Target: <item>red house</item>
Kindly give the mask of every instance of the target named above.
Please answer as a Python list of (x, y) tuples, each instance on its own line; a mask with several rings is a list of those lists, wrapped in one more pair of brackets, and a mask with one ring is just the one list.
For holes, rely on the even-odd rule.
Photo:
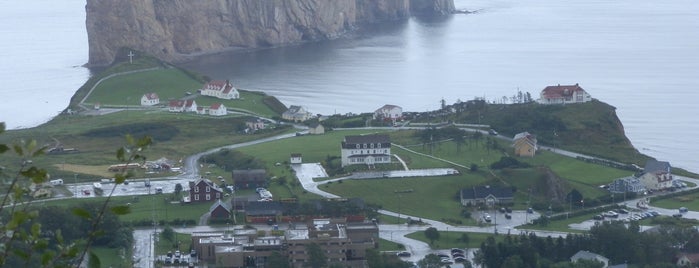
[(223, 202), (219, 199), (218, 201), (211, 206), (209, 211), (211, 220), (217, 220), (226, 219), (230, 218), (231, 214), (231, 207), (229, 203)]
[(206, 202), (221, 199), (222, 195), (222, 190), (208, 179), (200, 179), (196, 181), (190, 181), (189, 183), (191, 202)]

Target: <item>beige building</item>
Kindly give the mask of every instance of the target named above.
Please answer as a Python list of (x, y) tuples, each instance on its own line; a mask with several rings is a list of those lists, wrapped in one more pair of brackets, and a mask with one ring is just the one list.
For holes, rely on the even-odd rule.
[(517, 156), (522, 156), (533, 157), (538, 149), (537, 140), (535, 136), (527, 132), (523, 132), (515, 135), (512, 146), (514, 149), (514, 154)]

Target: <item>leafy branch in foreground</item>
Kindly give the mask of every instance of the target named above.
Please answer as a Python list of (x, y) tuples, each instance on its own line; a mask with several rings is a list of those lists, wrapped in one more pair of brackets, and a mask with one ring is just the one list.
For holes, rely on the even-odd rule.
[[(32, 205), (33, 195), (41, 187), (33, 187), (47, 182), (50, 176), (46, 170), (35, 166), (32, 159), (43, 155), (46, 148), (37, 146), (36, 141), (32, 140), (22, 140), (13, 145), (0, 144), (0, 155), (9, 152), (14, 152), (20, 159), (18, 164), (19, 170), (10, 175), (4, 173), (4, 167), (0, 166), (0, 177), (4, 180), (8, 179), (7, 188), (0, 199), (0, 266), (49, 267), (79, 267), (89, 252), (89, 267), (100, 267), (100, 261), (90, 250), (96, 239), (100, 238), (105, 232), (100, 228), (106, 214), (121, 215), (131, 212), (128, 206), (108, 206), (117, 184), (122, 184), (129, 178), (133, 177), (132, 173), (126, 170), (115, 175), (115, 186), (109, 194), (106, 200), (95, 209), (77, 208), (72, 211), (75, 216), (86, 221), (89, 227), (87, 235), (82, 238), (71, 241), (65, 238), (61, 227), (54, 230), (48, 230), (42, 226), (41, 215), (42, 210)], [(152, 144), (151, 137), (136, 139), (127, 134), (126, 145), (117, 150), (116, 157), (121, 163), (128, 164), (143, 161), (147, 158), (141, 153)], [(5, 131), (5, 124), (0, 121), (0, 135)]]

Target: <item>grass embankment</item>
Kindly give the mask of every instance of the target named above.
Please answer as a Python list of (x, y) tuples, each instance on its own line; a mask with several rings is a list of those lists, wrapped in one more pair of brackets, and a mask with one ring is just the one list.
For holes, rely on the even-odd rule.
[[(477, 248), (490, 237), (494, 237), (496, 242), (502, 242), (508, 234), (501, 234), (497, 235), (484, 233), (472, 233), (445, 231), (439, 231), (439, 239), (434, 241), (434, 243), (429, 246), (433, 249), (467, 248)], [(425, 235), (423, 231), (411, 233), (406, 236), (406, 237), (421, 241), (430, 244), (430, 240)], [(464, 235), (467, 236), (467, 242), (463, 242)], [(510, 235), (518, 235), (517, 233), (513, 233)]]
[(130, 250), (128, 249), (111, 248), (105, 247), (92, 247), (91, 250), (99, 259), (101, 266), (99, 267), (132, 267), (132, 259), (129, 254)]

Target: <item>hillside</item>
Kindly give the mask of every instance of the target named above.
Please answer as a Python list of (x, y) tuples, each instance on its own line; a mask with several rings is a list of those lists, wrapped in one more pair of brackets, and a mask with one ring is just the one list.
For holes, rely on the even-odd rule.
[(539, 144), (573, 151), (617, 161), (642, 165), (649, 157), (642, 154), (634, 148), (624, 132), (624, 127), (615, 112), (616, 108), (606, 103), (595, 100), (586, 103), (569, 105), (543, 105), (535, 103), (513, 104), (489, 104), (480, 100), (473, 100), (445, 107), (442, 111), (436, 112), (439, 116), (434, 115), (428, 120), (437, 121), (451, 120), (456, 123), (487, 124), (504, 136), (512, 137), (518, 133), (526, 131), (537, 136)]
[(253, 0), (159, 1), (154, 0), (136, 1), (118, 0), (112, 1), (88, 0), (86, 6), (86, 22), (89, 46), (89, 65), (100, 66), (111, 64), (120, 48), (127, 47), (146, 52), (166, 61), (182, 59), (188, 56), (234, 48), (253, 48), (275, 46), (301, 42), (336, 38), (362, 25), (407, 18), (412, 14), (445, 14), (454, 11), (453, 0), (344, 0), (330, 1), (308, 0), (277, 0), (261, 1)]

